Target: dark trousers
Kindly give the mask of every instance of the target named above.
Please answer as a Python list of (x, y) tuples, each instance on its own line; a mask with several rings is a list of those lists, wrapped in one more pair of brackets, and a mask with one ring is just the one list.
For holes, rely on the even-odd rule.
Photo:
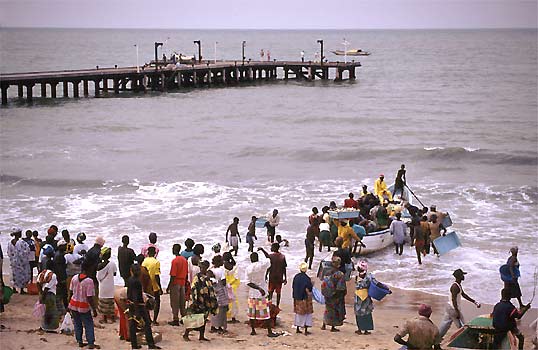
[(160, 292), (153, 292), (156, 294), (154, 295), (155, 301), (155, 306), (153, 312), (153, 321), (156, 322), (159, 314), (160, 308)]
[(95, 344), (94, 327), (93, 319), (91, 311), (86, 312), (82, 313), (75, 311), (71, 311), (76, 340), (79, 344), (82, 343), (83, 330), (85, 329), (86, 333), (86, 339), (89, 345)]
[(276, 232), (276, 228), (270, 225), (267, 221), (265, 225), (267, 229), (267, 235), (271, 243), (275, 242), (274, 241), (275, 234)]
[(137, 326), (138, 323), (135, 320), (135, 316), (138, 320), (142, 319), (144, 323), (144, 329), (146, 340), (148, 346), (154, 346), (154, 341), (151, 328), (151, 322), (148, 311), (146, 310), (145, 306), (141, 305), (129, 304), (129, 335), (131, 343), (132, 348), (136, 348), (138, 346), (136, 334)]

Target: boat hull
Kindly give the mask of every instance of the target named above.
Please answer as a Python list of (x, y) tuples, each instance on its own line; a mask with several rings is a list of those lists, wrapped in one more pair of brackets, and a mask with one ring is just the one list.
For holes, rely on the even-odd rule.
[(380, 231), (370, 233), (366, 235), (362, 239), (362, 243), (367, 247), (360, 247), (357, 252), (359, 256), (365, 255), (373, 253), (386, 248), (394, 243), (393, 237), (390, 233), (389, 229), (385, 229)]

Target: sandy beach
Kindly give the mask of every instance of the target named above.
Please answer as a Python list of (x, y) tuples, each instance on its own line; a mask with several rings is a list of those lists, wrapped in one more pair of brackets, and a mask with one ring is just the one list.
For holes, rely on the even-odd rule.
[[(347, 308), (347, 317), (338, 334), (320, 330), (324, 306), (314, 302), (314, 325), (311, 335), (296, 334), (293, 325), (293, 309), (291, 301), (291, 287), (289, 283), (283, 289), (283, 301), (281, 305), (282, 310), (279, 316), (279, 324), (274, 331), (286, 333), (278, 338), (267, 338), (264, 330), (259, 330), (257, 336), (251, 336), (249, 327), (243, 323), (246, 319), (246, 311), (239, 314), (240, 324), (228, 324), (229, 333), (224, 336), (208, 333), (209, 343), (198, 342), (196, 332), (191, 333), (191, 343), (185, 343), (182, 338), (183, 326), (177, 327), (168, 326), (167, 321), (171, 320), (171, 312), (168, 295), (163, 295), (159, 318), (160, 326), (153, 327), (153, 331), (161, 333), (163, 340), (158, 344), (164, 349), (237, 349), (243, 347), (254, 349), (340, 349), (350, 346), (356, 349), (398, 349), (399, 345), (392, 339), (405, 320), (415, 316), (419, 303), (429, 303), (433, 309), (432, 320), (438, 325), (442, 317), (446, 298), (421, 292), (393, 289), (393, 293), (380, 302), (375, 302), (374, 319), (375, 329), (371, 335), (358, 335), (354, 333), (356, 328), (352, 304), (352, 294), (348, 289)], [(74, 337), (60, 334), (46, 334), (38, 330), (40, 321), (31, 316), (32, 308), (38, 296), (15, 294), (6, 308), (6, 312), (0, 315), (0, 323), (6, 327), (0, 334), (0, 346), (2, 350), (29, 349), (40, 349), (45, 350), (78, 348)], [(96, 321), (96, 342), (103, 349), (130, 349), (130, 344), (118, 338), (118, 323), (101, 325)], [(478, 315), (490, 313), (492, 309), (492, 305), (483, 305), (479, 310), (472, 304), (465, 302), (464, 314), (467, 320)], [(530, 339), (533, 333), (527, 325), (538, 316), (537, 309), (533, 309), (526, 314), (521, 323), (520, 328), (524, 333), (526, 339)], [(246, 287), (243, 283), (240, 288), (240, 304), (242, 310), (246, 308)], [(455, 331), (454, 327), (449, 330), (443, 345)], [(529, 340), (524, 349), (532, 349)], [(290, 269), (290, 277), (294, 274)]]

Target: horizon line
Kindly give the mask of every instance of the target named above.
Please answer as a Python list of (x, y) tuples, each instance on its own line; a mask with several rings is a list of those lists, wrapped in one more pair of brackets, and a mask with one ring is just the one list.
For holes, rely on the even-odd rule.
[(527, 27), (523, 26), (519, 27), (497, 27), (493, 26), (489, 27), (385, 27), (378, 27), (356, 28), (349, 27), (343, 28), (276, 28), (237, 28), (229, 27), (201, 28), (155, 27), (91, 27), (49, 26), (0, 26), (0, 29), (94, 29), (117, 30), (224, 30), (228, 31), (239, 30), (275, 31), (320, 31), (324, 30), (329, 31), (354, 30), (508, 30), (519, 29), (538, 30), (538, 27)]

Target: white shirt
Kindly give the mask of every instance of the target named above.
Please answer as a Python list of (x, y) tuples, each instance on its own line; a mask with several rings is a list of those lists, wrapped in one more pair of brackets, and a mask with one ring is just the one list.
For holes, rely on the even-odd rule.
[[(267, 283), (265, 280), (265, 276), (266, 272), (270, 265), (270, 261), (267, 257), (263, 261), (259, 261), (251, 264), (246, 268), (245, 273), (245, 279), (247, 283), (251, 283), (255, 284), (261, 288), (267, 293)], [(249, 298), (263, 298), (259, 290), (249, 287)]]
[(57, 278), (55, 273), (52, 273), (52, 276), (50, 281), (49, 282), (42, 285), (43, 290), (46, 288), (48, 288), (51, 293), (56, 294), (57, 282)]
[(273, 218), (273, 212), (271, 212), (267, 215), (267, 219), (270, 225), (270, 226), (275, 227), (279, 225), (280, 217), (278, 213), (275, 218), (274, 216)]
[(191, 256), (188, 260), (188, 282), (192, 284), (194, 277), (195, 276), (200, 272), (200, 268), (197, 266), (192, 264), (192, 258)]
[(215, 280), (217, 283), (224, 279), (225, 279), (225, 272), (223, 267), (212, 267), (211, 270), (215, 276)]
[(117, 267), (113, 261), (109, 261), (107, 265), (101, 270), (98, 270), (96, 274), (97, 279), (99, 282), (99, 298), (114, 298), (114, 275), (117, 271)]
[(80, 251), (85, 250), (87, 252), (89, 249), (88, 245), (85, 243), (77, 243), (74, 248), (73, 254), (80, 254)]
[(324, 223), (320, 223), (319, 228), (320, 231), (330, 231), (330, 227), (329, 223), (323, 222)]

